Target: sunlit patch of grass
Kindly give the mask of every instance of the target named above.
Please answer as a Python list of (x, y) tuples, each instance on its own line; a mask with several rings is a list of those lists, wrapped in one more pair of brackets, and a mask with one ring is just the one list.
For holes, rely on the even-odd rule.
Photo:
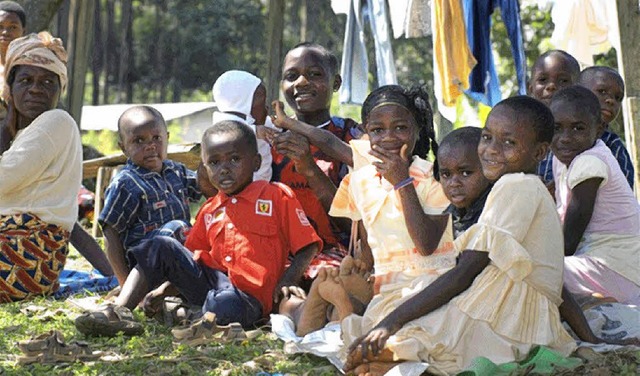
[[(136, 319), (145, 323), (145, 333), (137, 337), (120, 336), (112, 338), (86, 337), (75, 330), (73, 319), (82, 312), (70, 303), (41, 297), (28, 301), (0, 305), (0, 330), (3, 334), (0, 338), (0, 368), (5, 374), (26, 375), (49, 375), (53, 374), (76, 375), (122, 375), (126, 374), (139, 375), (188, 375), (199, 374), (222, 375), (254, 375), (259, 372), (298, 374), (304, 374), (319, 368), (325, 372), (308, 374), (333, 374), (333, 369), (325, 359), (304, 355), (285, 355), (282, 350), (282, 343), (271, 334), (267, 332), (252, 340), (221, 344), (213, 343), (197, 347), (180, 346), (173, 345), (170, 329), (146, 317), (139, 311), (134, 312)], [(55, 329), (61, 331), (65, 338), (65, 342), (80, 341), (88, 342), (92, 350), (101, 350), (106, 356), (99, 361), (83, 363), (79, 362), (50, 365), (34, 364), (24, 366), (17, 364), (17, 357), (21, 355), (17, 342)], [(48, 311), (61, 313), (43, 320), (43, 313)], [(31, 313), (24, 310), (30, 306)]]

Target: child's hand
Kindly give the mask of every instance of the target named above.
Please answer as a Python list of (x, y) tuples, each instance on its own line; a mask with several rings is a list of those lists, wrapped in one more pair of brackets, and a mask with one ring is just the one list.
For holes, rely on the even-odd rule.
[(372, 162), (379, 174), (392, 184), (395, 185), (401, 182), (409, 177), (409, 170), (410, 162), (407, 150), (408, 149), (407, 145), (403, 145), (399, 154), (392, 153), (377, 145), (373, 145), (369, 153), (380, 160), (379, 162)]
[(276, 288), (273, 294), (273, 300), (274, 304), (278, 304), (281, 300), (290, 298), (291, 296), (295, 296), (301, 299), (306, 299), (306, 294), (304, 290), (298, 286), (292, 285), (286, 282), (280, 282)]
[(396, 333), (400, 328), (396, 328), (392, 325), (385, 324), (386, 320), (382, 320), (378, 325), (363, 336), (356, 339), (349, 347), (347, 361), (344, 367), (345, 372), (352, 370), (361, 364), (367, 362), (373, 357), (377, 357), (382, 351), (389, 337)]
[(278, 130), (268, 127), (264, 125), (256, 125), (256, 135), (258, 139), (260, 139), (264, 140), (271, 145), (273, 145), (274, 141), (275, 135), (279, 134)]
[(291, 159), (294, 163), (296, 171), (304, 175), (312, 170), (315, 165), (315, 162), (311, 153), (309, 142), (307, 138), (299, 134), (292, 132), (285, 132), (275, 135), (273, 145), (277, 152)]
[(297, 124), (295, 119), (288, 117), (284, 111), (284, 106), (283, 102), (279, 101), (273, 101), (272, 106), (275, 111), (275, 116), (271, 116), (273, 124), (279, 128), (284, 129), (291, 130), (295, 130)]

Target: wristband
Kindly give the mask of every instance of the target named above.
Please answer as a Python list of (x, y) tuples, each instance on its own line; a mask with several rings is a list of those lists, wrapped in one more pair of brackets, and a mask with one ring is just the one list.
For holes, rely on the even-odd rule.
[(413, 177), (409, 177), (394, 185), (394, 190), (398, 190), (413, 183), (414, 179)]

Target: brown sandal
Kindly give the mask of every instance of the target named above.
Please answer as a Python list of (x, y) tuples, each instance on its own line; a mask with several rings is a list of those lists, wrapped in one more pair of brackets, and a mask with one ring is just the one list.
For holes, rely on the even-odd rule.
[(38, 362), (45, 364), (64, 362), (87, 361), (97, 360), (104, 354), (100, 351), (92, 351), (89, 347), (88, 343), (84, 342), (75, 341), (69, 344), (65, 344), (62, 334), (57, 331), (49, 331), (51, 332), (18, 343), (18, 346), (25, 355), (18, 357), (18, 363), (24, 365)]
[(205, 344), (212, 342), (225, 342), (235, 340), (240, 340), (247, 339), (247, 334), (239, 323), (232, 323), (222, 326), (216, 324), (216, 313), (206, 312), (203, 317), (192, 324), (179, 327), (172, 329), (172, 334), (174, 338), (174, 343), (183, 344), (190, 346), (195, 346)]

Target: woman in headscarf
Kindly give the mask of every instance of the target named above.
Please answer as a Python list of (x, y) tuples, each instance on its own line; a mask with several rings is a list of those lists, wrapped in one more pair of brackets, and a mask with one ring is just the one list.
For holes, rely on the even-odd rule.
[(54, 38), (46, 31), (14, 40), (8, 48), (4, 75), (5, 80), (2, 95), (7, 104), (8, 112), (6, 122), (0, 125), (0, 303), (20, 300), (36, 295), (50, 294), (58, 288), (58, 277), (65, 264), (68, 248), (68, 238), (77, 217), (77, 207), (76, 196), (80, 186), (82, 171), (82, 149), (79, 131), (76, 123), (66, 111), (56, 109), (58, 101), (67, 84), (67, 54), (60, 39)]

